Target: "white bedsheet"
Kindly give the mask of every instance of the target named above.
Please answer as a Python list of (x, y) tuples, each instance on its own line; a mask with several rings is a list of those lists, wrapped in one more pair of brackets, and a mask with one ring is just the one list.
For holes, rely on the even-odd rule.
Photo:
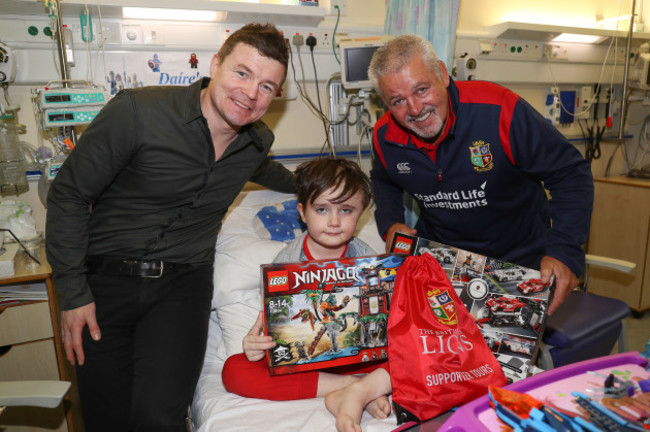
[[(232, 431), (245, 431), (284, 432), (293, 431), (326, 432), (336, 431), (334, 418), (326, 409), (323, 398), (292, 401), (271, 401), (241, 397), (227, 392), (222, 386), (221, 375), (222, 364), (228, 356), (242, 351), (241, 340), (254, 322), (262, 303), (259, 286), (260, 264), (269, 263), (285, 244), (260, 238), (253, 228), (253, 218), (262, 205), (271, 205), (289, 199), (294, 196), (263, 190), (252, 190), (241, 194), (227, 216), (217, 243), (215, 265), (215, 289), (206, 356), (192, 406), (192, 416), (195, 432)], [(362, 217), (357, 235), (381, 254), (384, 249), (384, 243), (378, 235), (371, 210), (367, 210)], [(362, 419), (362, 430), (370, 432), (387, 432), (396, 428), (396, 420), (393, 414), (385, 420), (376, 420), (365, 412)]]
[[(221, 370), (223, 363), (217, 362), (205, 363), (198, 386), (192, 411), (196, 432), (226, 431), (231, 432), (245, 431), (284, 432), (296, 431), (313, 432), (336, 432), (334, 417), (326, 409), (323, 398), (289, 401), (272, 401), (242, 397), (226, 392), (221, 383)], [(385, 420), (376, 420), (365, 412), (362, 419), (362, 430), (370, 432), (387, 432), (396, 429), (396, 420), (393, 414)]]

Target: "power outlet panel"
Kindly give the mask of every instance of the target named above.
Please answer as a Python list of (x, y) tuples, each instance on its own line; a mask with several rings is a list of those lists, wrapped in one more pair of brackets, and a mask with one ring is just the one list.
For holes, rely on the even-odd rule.
[(112, 44), (120, 44), (122, 39), (121, 32), (121, 24), (114, 22), (103, 22), (101, 26), (101, 31), (96, 35), (96, 39), (102, 39), (103, 43)]
[(592, 110), (591, 106), (593, 102), (593, 86), (581, 86), (578, 90), (576, 99), (575, 114), (575, 119), (590, 119)]
[(606, 61), (608, 64), (612, 64), (623, 65), (626, 59), (626, 47), (616, 47), (612, 46), (607, 57)]
[(489, 40), (479, 40), (480, 47), (479, 58), (485, 60), (489, 59), (500, 60), (518, 60), (537, 61), (541, 59), (543, 46), (542, 42), (519, 40), (495, 39)]
[(556, 45), (545, 45), (543, 48), (543, 52), (545, 57), (551, 60), (569, 60), (569, 51), (567, 47)]
[(148, 23), (143, 25), (143, 40), (144, 44), (159, 45), (163, 45), (165, 42), (164, 32), (164, 28), (162, 25), (150, 24)]
[(332, 47), (333, 31), (321, 30), (317, 31), (309, 32), (308, 31), (307, 36), (311, 35), (315, 37), (317, 41), (317, 43), (314, 49), (316, 50), (323, 51), (331, 52), (333, 48)]

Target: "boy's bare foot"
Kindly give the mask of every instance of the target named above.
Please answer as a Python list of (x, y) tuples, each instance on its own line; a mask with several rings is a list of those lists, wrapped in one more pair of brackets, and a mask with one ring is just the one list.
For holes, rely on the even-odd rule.
[(389, 398), (386, 396), (380, 396), (380, 397), (370, 402), (365, 408), (366, 411), (371, 414), (374, 418), (379, 419), (383, 419), (388, 417), (391, 412), (391, 408)]
[(365, 403), (361, 392), (356, 388), (358, 383), (354, 383), (344, 388), (327, 394), (325, 398), (325, 403), (327, 408), (336, 418), (336, 426), (338, 432), (361, 432), (360, 422)]

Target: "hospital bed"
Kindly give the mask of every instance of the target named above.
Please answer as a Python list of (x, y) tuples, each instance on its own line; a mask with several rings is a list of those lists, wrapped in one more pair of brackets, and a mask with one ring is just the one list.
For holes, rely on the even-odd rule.
[[(191, 409), (191, 421), (194, 432), (233, 431), (254, 431), (277, 432), (296, 431), (323, 432), (336, 431), (334, 417), (326, 409), (323, 398), (292, 401), (271, 401), (241, 397), (227, 392), (222, 385), (221, 372), (225, 359), (232, 354), (242, 352), (242, 339), (255, 321), (262, 304), (260, 292), (260, 264), (271, 263), (276, 254), (284, 247), (285, 243), (267, 238), (269, 234), (256, 218), (261, 208), (270, 204), (282, 208), (282, 202), (296, 198), (292, 195), (251, 188), (244, 191), (232, 206), (225, 220), (217, 242), (215, 263), (213, 309), (211, 313), (207, 352)], [(378, 252), (384, 252), (384, 243), (377, 233), (371, 210), (366, 210), (359, 223), (357, 236), (365, 241)], [(362, 430), (370, 432), (387, 432), (397, 428), (394, 415), (379, 421), (365, 412), (362, 419)]]

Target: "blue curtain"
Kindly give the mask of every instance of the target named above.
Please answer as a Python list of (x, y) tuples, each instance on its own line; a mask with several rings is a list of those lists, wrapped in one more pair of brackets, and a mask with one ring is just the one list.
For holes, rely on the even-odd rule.
[[(403, 34), (416, 34), (430, 41), (439, 58), (444, 62), (450, 72), (453, 67), (454, 45), (460, 4), (460, 0), (386, 0), (386, 15), (384, 29), (385, 34), (395, 36)], [(419, 216), (418, 206), (411, 196), (405, 193), (404, 197), (405, 223), (413, 228)]]
[(450, 72), (453, 65), (454, 45), (460, 4), (460, 0), (386, 0), (386, 16), (384, 30), (387, 35), (415, 34), (423, 37), (431, 42), (439, 58), (444, 61)]

